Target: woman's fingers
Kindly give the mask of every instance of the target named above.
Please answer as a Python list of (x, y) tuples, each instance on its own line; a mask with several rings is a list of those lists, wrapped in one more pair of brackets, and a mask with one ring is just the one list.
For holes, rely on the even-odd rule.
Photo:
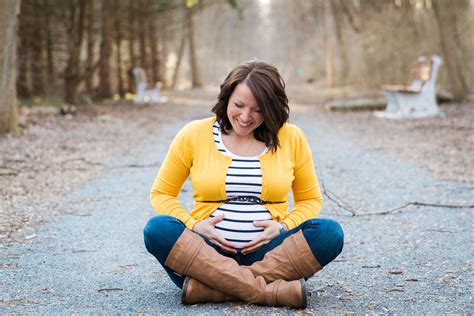
[(249, 245), (242, 249), (242, 252), (244, 255), (255, 251), (259, 249), (261, 247), (269, 242), (269, 240), (260, 240), (260, 241), (252, 245)]
[(242, 252), (244, 254), (246, 254), (254, 251), (258, 249), (262, 246), (270, 242), (271, 238), (264, 233), (261, 234), (261, 235), (252, 241), (248, 243), (243, 247)]
[(222, 214), (219, 215), (214, 217), (209, 218), (209, 223), (213, 225), (214, 226), (218, 223), (224, 219), (224, 215)]
[(219, 215), (219, 216), (208, 218), (197, 223), (194, 228), (193, 230), (198, 233), (210, 239), (212, 235), (216, 233), (215, 230), (215, 224), (216, 224), (224, 219), (224, 215)]
[(236, 253), (235, 245), (231, 242), (230, 242), (225, 239), (220, 235), (216, 232), (214, 236), (213, 235), (214, 243), (215, 243), (221, 247), (221, 248), (226, 250), (227, 251), (232, 253)]

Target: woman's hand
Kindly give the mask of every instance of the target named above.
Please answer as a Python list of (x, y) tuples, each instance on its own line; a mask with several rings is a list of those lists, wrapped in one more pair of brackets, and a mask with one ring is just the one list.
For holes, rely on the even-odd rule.
[(270, 242), (271, 240), (279, 235), (281, 226), (280, 223), (272, 220), (266, 221), (254, 221), (253, 224), (257, 227), (263, 227), (264, 231), (256, 238), (252, 241), (248, 243), (243, 247), (242, 252), (243, 254), (247, 254), (257, 250), (262, 246)]
[(212, 218), (208, 218), (199, 222), (194, 226), (193, 231), (194, 231), (209, 239), (213, 243), (217, 245), (227, 252), (233, 253), (237, 252), (234, 244), (224, 239), (215, 229), (215, 225), (224, 219), (224, 215), (222, 214)]

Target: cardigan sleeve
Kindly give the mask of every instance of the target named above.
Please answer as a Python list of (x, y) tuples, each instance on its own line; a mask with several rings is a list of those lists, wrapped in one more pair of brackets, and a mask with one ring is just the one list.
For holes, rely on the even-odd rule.
[(322, 197), (315, 171), (311, 150), (305, 136), (301, 130), (297, 129), (298, 133), (294, 145), (294, 157), (295, 161), (294, 174), (294, 179), (292, 185), (292, 189), (294, 201), (294, 207), (288, 214), (283, 221), (287, 225), (288, 229), (291, 229), (310, 219), (316, 218), (319, 214), (322, 207)]
[(183, 185), (189, 174), (192, 165), (194, 152), (192, 142), (189, 138), (190, 136), (189, 125), (178, 132), (172, 143), (156, 177), (150, 193), (150, 199), (152, 207), (160, 214), (167, 215), (175, 217), (180, 220), (191, 230), (197, 222), (194, 218), (192, 218), (179, 201), (178, 196)]

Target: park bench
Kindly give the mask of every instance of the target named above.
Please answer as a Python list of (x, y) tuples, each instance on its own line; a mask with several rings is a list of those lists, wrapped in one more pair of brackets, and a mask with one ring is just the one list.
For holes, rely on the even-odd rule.
[(411, 71), (411, 82), (409, 86), (395, 85), (386, 85), (382, 86), (384, 96), (387, 100), (387, 105), (384, 111), (378, 111), (374, 112), (375, 116), (383, 118), (414, 118), (435, 116), (440, 113), (436, 100), (436, 81), (440, 65), (442, 64), (442, 58), (435, 55), (430, 58), (423, 56), (418, 57)]
[(147, 76), (145, 70), (139, 67), (135, 67), (133, 70), (134, 79), (136, 84), (136, 90), (135, 103), (139, 104), (150, 103), (155, 103), (166, 102), (165, 98), (161, 96), (159, 83), (157, 83), (153, 86), (150, 86), (147, 80)]

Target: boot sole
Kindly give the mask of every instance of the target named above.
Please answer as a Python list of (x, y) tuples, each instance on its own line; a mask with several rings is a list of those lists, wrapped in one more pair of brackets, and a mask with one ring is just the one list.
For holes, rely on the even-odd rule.
[(306, 309), (307, 307), (307, 295), (306, 284), (304, 279), (300, 279), (301, 286), (303, 298), (303, 300), (302, 304), (301, 309)]
[(190, 279), (189, 276), (186, 276), (184, 281), (183, 284), (181, 299), (182, 304), (187, 305), (188, 305), (187, 301), (186, 300), (186, 296), (189, 280)]

